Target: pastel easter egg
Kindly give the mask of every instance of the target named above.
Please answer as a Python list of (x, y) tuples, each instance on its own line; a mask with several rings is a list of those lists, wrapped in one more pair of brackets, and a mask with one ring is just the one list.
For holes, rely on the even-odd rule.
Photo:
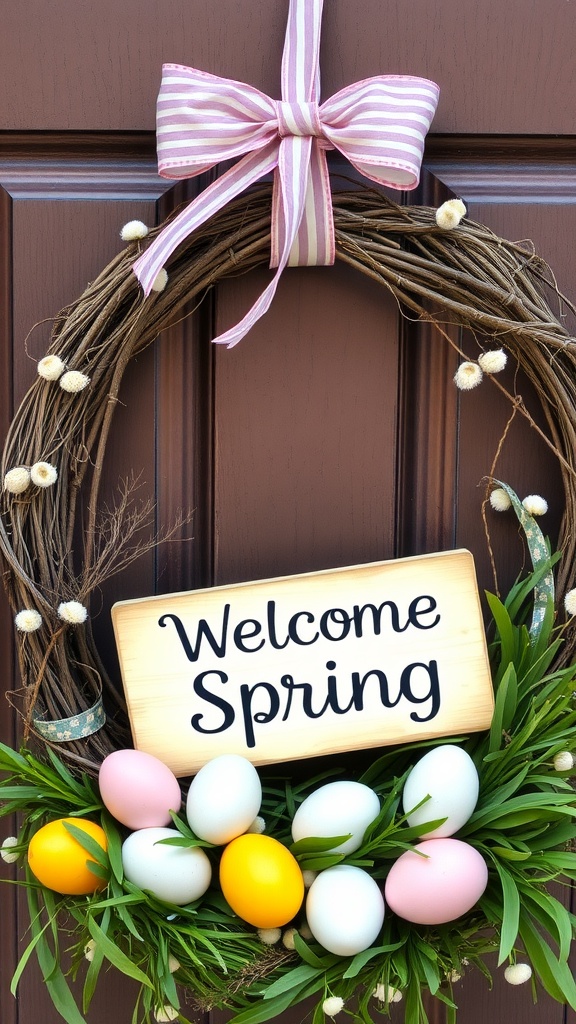
[(312, 837), (331, 837), (351, 834), (350, 839), (335, 847), (333, 852), (347, 854), (357, 850), (360, 846), (367, 827), (378, 816), (380, 804), (377, 794), (366, 785), (352, 781), (339, 780), (325, 785), (309, 795), (298, 808), (292, 821), (292, 836), (294, 841)]
[(391, 868), (386, 880), (384, 894), (387, 905), (400, 917), (415, 924), (436, 925), (456, 920), (472, 909), (484, 892), (488, 881), (488, 870), (482, 855), (472, 846), (460, 840), (449, 838), (427, 840), (401, 855)]
[(306, 902), (306, 919), (313, 936), (326, 950), (341, 956), (352, 956), (366, 949), (374, 943), (383, 925), (385, 910), (384, 901), (378, 884), (365, 870), (354, 866), (341, 864), (321, 871), (311, 885)]
[(237, 837), (227, 845), (222, 855), (220, 866), (220, 883), (223, 894), (230, 906), (239, 917), (259, 928), (272, 928), (279, 927), (289, 922), (299, 910), (304, 896), (304, 881), (298, 862), (288, 849), (276, 839), (262, 834), (245, 834)]
[(258, 815), (262, 798), (261, 784), (257, 771), (249, 760), (239, 755), (231, 754), (215, 757), (202, 767), (192, 781), (187, 797), (186, 816), (191, 829), (199, 838), (216, 845), (225, 845), (248, 829)]
[(134, 831), (122, 845), (122, 863), (126, 878), (141, 889), (148, 891), (163, 901), (181, 906), (192, 902), (202, 896), (209, 886), (211, 879), (211, 865), (206, 853), (199, 847), (189, 848), (161, 845), (159, 841), (181, 836), (175, 829), (156, 827)]
[(102, 801), (115, 819), (133, 830), (168, 825), (171, 821), (170, 811), (179, 812), (181, 805), (181, 793), (178, 781), (170, 769), (153, 755), (134, 749), (122, 749), (109, 754), (101, 764), (98, 780)]
[[(402, 805), (410, 827), (442, 818), (446, 819), (443, 824), (422, 834), (423, 839), (452, 837), (468, 820), (476, 807), (479, 790), (479, 776), (473, 761), (463, 748), (454, 744), (445, 744), (432, 749), (417, 762), (405, 782), (402, 798)], [(426, 796), (430, 797), (417, 810), (413, 810)]]

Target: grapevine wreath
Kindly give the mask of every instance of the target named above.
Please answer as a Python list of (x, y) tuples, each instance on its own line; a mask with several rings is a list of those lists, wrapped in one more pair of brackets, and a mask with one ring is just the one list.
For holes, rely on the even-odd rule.
[[(52, 1001), (68, 1024), (82, 1024), (102, 970), (111, 964), (140, 985), (133, 1020), (162, 1022), (219, 1006), (233, 1012), (236, 1024), (258, 1024), (312, 997), (314, 1024), (344, 1012), (369, 1024), (400, 1001), (408, 1024), (426, 1023), (426, 993), (443, 1002), (449, 1022), (456, 1016), (457, 982), (474, 967), (490, 977), (486, 956), (493, 953), (510, 983), (526, 982), (576, 1009), (576, 987), (568, 962), (574, 918), (546, 886), (555, 880), (568, 887), (576, 877), (576, 805), (570, 780), (576, 707), (574, 548), (576, 537), (576, 346), (562, 321), (575, 307), (559, 293), (552, 272), (529, 246), (511, 243), (468, 219), (459, 199), (438, 209), (394, 204), (379, 188), (357, 187), (331, 195), (336, 257), (391, 291), (404, 315), (434, 323), (440, 343), (455, 344), (446, 325), (463, 326), (477, 348), (474, 355), (461, 350), (455, 385), (466, 391), (486, 376), (510, 399), (510, 417), (525, 416), (558, 461), (566, 500), (556, 554), (551, 551), (535, 519), (546, 503), (536, 494), (521, 501), (509, 486), (490, 478), (485, 512), (512, 510), (524, 532), (533, 570), (517, 581), (505, 600), (489, 594), (488, 644), (496, 705), (489, 732), (387, 749), (356, 769), (327, 757), (322, 775), (306, 781), (246, 764), (258, 797), (249, 817), (224, 838), (202, 829), (188, 805), (210, 760), (190, 782), (185, 815), (176, 779), (161, 820), (141, 826), (110, 799), (109, 767), (118, 756), (134, 758), (121, 688), (102, 662), (91, 631), (90, 603), (102, 583), (172, 531), (146, 539), (153, 509), (135, 502), (131, 481), (123, 483), (114, 508), (99, 502), (102, 468), (120, 386), (130, 361), (164, 330), (187, 316), (219, 281), (269, 263), (278, 198), (268, 184), (258, 184), (180, 237), (180, 214), (154, 232), (135, 221), (121, 231), (127, 244), (80, 297), (57, 316), (48, 351), (10, 426), (2, 458), (0, 549), (4, 582), (14, 612), (22, 690), (8, 697), (23, 721), (22, 749), (0, 746), (0, 814), (17, 814), (19, 833), (2, 841), (2, 858), (17, 863), (17, 880), (26, 887), (31, 931), (12, 983), (14, 993), (30, 956), (36, 955)], [(458, 890), (457, 874), (466, 857), (482, 884), (450, 915), (420, 917), (397, 908), (390, 883), (401, 864), (435, 865), (447, 849), (460, 851), (450, 874), (450, 890)], [(231, 848), (274, 848), (288, 869), (295, 901), (274, 919), (254, 913), (257, 899), (241, 872), (241, 904), (229, 887)], [(163, 835), (152, 848), (202, 865), (204, 884), (184, 897), (131, 871), (127, 850), (156, 825)], [(331, 880), (330, 908), (336, 912), (348, 878), (360, 879), (382, 912), (366, 941), (350, 939), (358, 900), (348, 906), (339, 942), (314, 919), (314, 895)], [(294, 834), (306, 806), (337, 785), (353, 786), (355, 808), (370, 793), (368, 817), (353, 826), (340, 818), (337, 832)], [(317, 139), (317, 106), (285, 95), (276, 108), (282, 142), (295, 112), (310, 124), (293, 129), (295, 154)], [(518, 395), (507, 392), (496, 376), (509, 358), (532, 383), (541, 403), (547, 430), (540, 429)], [(437, 758), (449, 758), (451, 777), (468, 778), (465, 814), (444, 808), (431, 782)], [(160, 273), (153, 269), (144, 297), (133, 268), (165, 234), (177, 240)], [(289, 18), (321, 11), (321, 3), (292, 1)], [(275, 142), (263, 146), (258, 178), (273, 166)], [(407, 91), (418, 81), (429, 100), (437, 87), (410, 78)], [(67, 978), (79, 978), (81, 997), (77, 1003)], [(350, 107), (348, 89), (330, 103)], [(415, 795), (414, 780), (424, 773), (429, 782)], [(178, 78), (191, 70), (168, 65)]]

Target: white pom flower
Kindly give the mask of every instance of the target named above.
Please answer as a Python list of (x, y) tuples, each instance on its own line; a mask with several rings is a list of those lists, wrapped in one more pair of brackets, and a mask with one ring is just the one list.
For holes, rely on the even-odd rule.
[(554, 768), (557, 772), (564, 772), (569, 771), (574, 767), (575, 761), (571, 751), (561, 751), (556, 754), (553, 760)]
[(482, 370), (478, 364), (470, 361), (466, 361), (461, 363), (453, 378), (456, 385), (460, 390), (470, 390), (478, 386), (481, 382), (483, 378)]
[(18, 839), (14, 836), (9, 836), (4, 839), (0, 848), (0, 855), (3, 861), (8, 864), (15, 863), (19, 858), (19, 854), (12, 849), (18, 845)]
[(526, 511), (533, 516), (537, 516), (545, 514), (548, 510), (548, 505), (545, 499), (539, 495), (533, 494), (534, 495), (529, 495), (523, 499), (522, 504)]
[(506, 352), (501, 349), (483, 352), (478, 358), (478, 362), (483, 372), (489, 374), (495, 374), (501, 372), (506, 366), (508, 357)]
[(71, 370), (64, 373), (60, 378), (59, 382), (62, 389), (68, 393), (75, 394), (84, 390), (90, 384), (90, 378), (79, 371)]
[(504, 488), (495, 488), (491, 493), (489, 498), (491, 506), (494, 510), (501, 512), (506, 511), (511, 507), (512, 503), (508, 493)]
[(158, 293), (162, 292), (165, 288), (167, 284), (168, 280), (168, 274), (164, 267), (158, 273), (151, 286), (151, 290)]
[(253, 834), (260, 834), (264, 833), (266, 827), (266, 823), (264, 818), (258, 815), (247, 830), (248, 833)]
[(305, 888), (310, 888), (317, 876), (318, 872), (310, 869), (305, 869), (302, 873)]
[(141, 220), (133, 220), (126, 223), (122, 228), (120, 234), (122, 240), (127, 242), (144, 238), (149, 233), (149, 229)]
[(519, 985), (528, 981), (532, 975), (532, 969), (530, 965), (525, 963), (518, 963), (513, 965), (509, 965), (504, 972), (505, 980), (512, 985)]
[(386, 987), (383, 983), (378, 983), (372, 993), (372, 996), (382, 1003), (396, 1003), (402, 1000), (403, 996), (401, 991), (391, 986)]
[(283, 934), (282, 938), (282, 942), (285, 948), (289, 950), (295, 950), (295, 943), (294, 938), (297, 933), (297, 929), (293, 927), (286, 930)]
[(180, 1013), (175, 1008), (168, 1004), (161, 1007), (156, 1007), (154, 1011), (154, 1019), (161, 1024), (166, 1024), (166, 1022), (170, 1022), (176, 1020)]
[(55, 381), (62, 375), (65, 369), (65, 364), (59, 356), (55, 355), (47, 355), (40, 360), (37, 365), (37, 373), (43, 378), (48, 381)]
[(313, 941), (314, 937), (309, 927), (308, 923), (305, 921), (299, 925), (299, 933), (302, 938), (306, 941)]
[(567, 592), (564, 599), (564, 607), (567, 615), (571, 617), (576, 615), (576, 587)]
[(168, 960), (168, 968), (170, 973), (174, 974), (180, 969), (181, 965), (177, 958), (170, 953)]
[(445, 202), (436, 210), (436, 222), (439, 227), (449, 230), (457, 226), (466, 214), (466, 208), (463, 202), (459, 199), (453, 199)]
[(90, 938), (84, 947), (84, 957), (88, 962), (92, 962), (95, 954), (96, 944), (94, 940)]
[(86, 621), (88, 614), (86, 607), (76, 600), (66, 602), (62, 602), (58, 607), (58, 614), (61, 619), (69, 624), (75, 625), (80, 624)]
[(22, 609), (15, 617), (15, 624), (18, 631), (26, 633), (31, 633), (36, 631), (42, 626), (42, 616), (36, 609)]
[(327, 998), (323, 1001), (322, 1008), (325, 1015), (332, 1017), (336, 1016), (337, 1014), (341, 1012), (344, 1006), (344, 1000), (340, 997), (332, 996)]
[(19, 494), (24, 492), (28, 487), (30, 483), (30, 472), (28, 468), (22, 466), (18, 466), (8, 471), (4, 477), (4, 489), (13, 494)]
[(266, 945), (273, 945), (279, 941), (282, 935), (281, 928), (271, 928), (265, 929), (263, 928), (258, 930), (258, 935), (261, 941)]
[(30, 476), (32, 483), (41, 488), (47, 488), (51, 486), (57, 481), (58, 475), (56, 468), (48, 462), (41, 461), (36, 463), (31, 467)]

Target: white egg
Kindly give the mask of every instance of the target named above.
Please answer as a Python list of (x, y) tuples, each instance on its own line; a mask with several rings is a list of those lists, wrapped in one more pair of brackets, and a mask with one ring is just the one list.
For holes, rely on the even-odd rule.
[(383, 896), (376, 881), (363, 869), (348, 865), (337, 865), (319, 873), (309, 891), (306, 903), (306, 917), (310, 930), (317, 941), (328, 951), (341, 956), (352, 956), (368, 948), (376, 939), (382, 927), (385, 911)]
[(377, 794), (367, 786), (353, 781), (336, 781), (323, 786), (309, 795), (297, 809), (292, 824), (292, 836), (294, 841), (312, 837), (327, 837), (351, 834), (351, 838), (334, 848), (333, 852), (347, 854), (355, 851), (360, 847), (366, 828), (377, 816), (380, 810), (380, 804)]
[(261, 784), (257, 771), (250, 761), (239, 755), (232, 754), (215, 757), (202, 767), (192, 781), (187, 797), (186, 816), (191, 829), (199, 838), (216, 845), (224, 845), (248, 830), (258, 815), (262, 798)]
[[(443, 824), (423, 834), (422, 839), (451, 837), (468, 821), (476, 806), (479, 790), (479, 777), (473, 761), (461, 747), (453, 744), (447, 744), (433, 748), (417, 762), (407, 778), (403, 791), (402, 802), (409, 826), (415, 826), (442, 818), (447, 819)], [(431, 797), (417, 810), (413, 810), (427, 795)]]
[(122, 863), (126, 878), (141, 889), (151, 892), (161, 900), (178, 905), (185, 905), (199, 898), (208, 889), (211, 879), (211, 864), (205, 852), (200, 847), (188, 848), (158, 845), (160, 840), (178, 837), (181, 833), (166, 827), (150, 827), (133, 832), (124, 842), (122, 848)]

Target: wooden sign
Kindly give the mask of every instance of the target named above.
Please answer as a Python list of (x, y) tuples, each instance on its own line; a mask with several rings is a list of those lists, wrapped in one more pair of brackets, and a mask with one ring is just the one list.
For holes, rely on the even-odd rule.
[(257, 764), (286, 761), (345, 750), (376, 747), (488, 729), (492, 718), (493, 694), (472, 554), (463, 550), (118, 603), (111, 610), (135, 746), (162, 759), (178, 775), (194, 774), (208, 759), (223, 753), (239, 753)]

